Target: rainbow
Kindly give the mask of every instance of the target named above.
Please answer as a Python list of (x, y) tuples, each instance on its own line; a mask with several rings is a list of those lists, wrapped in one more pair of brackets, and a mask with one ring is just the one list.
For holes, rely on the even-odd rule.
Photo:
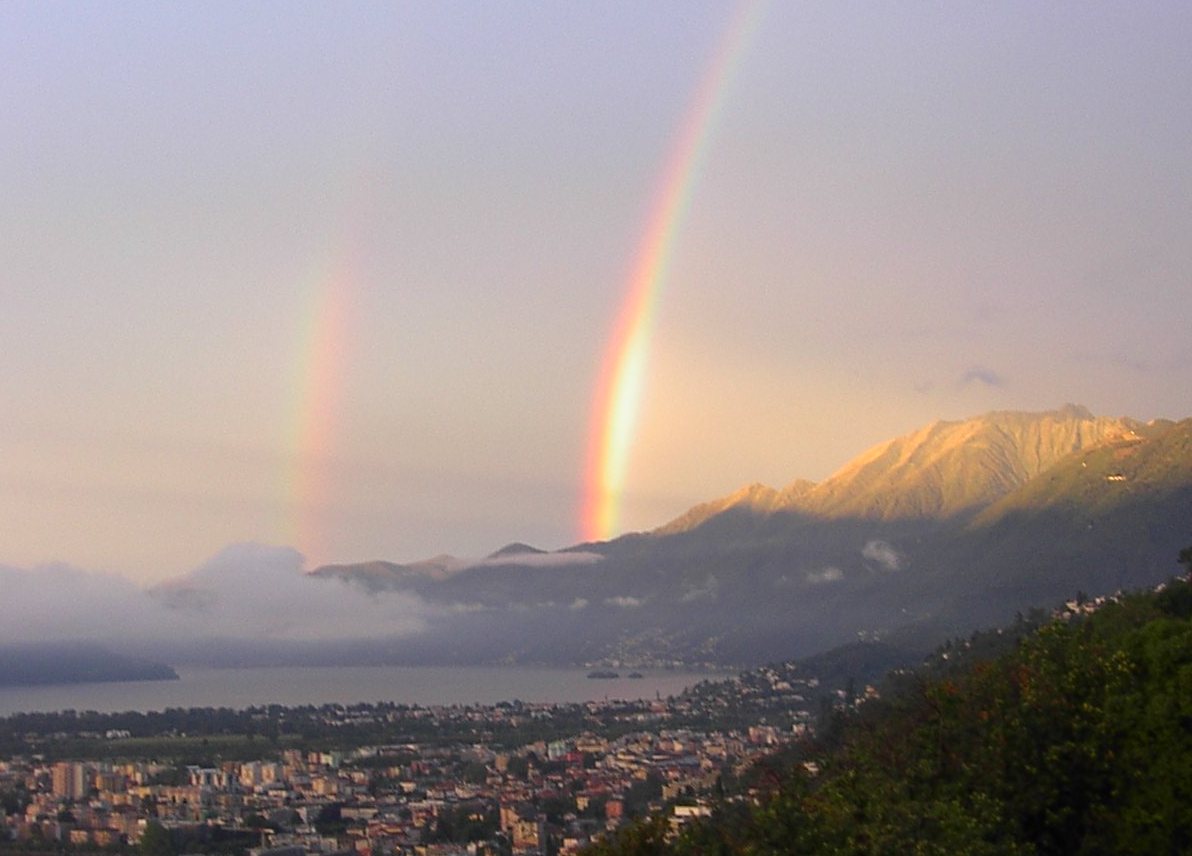
[(350, 288), (353, 279), (345, 263), (325, 269), (311, 277), (305, 291), (297, 338), (299, 350), (296, 362), (286, 446), (289, 452), (283, 490), (287, 500), (283, 528), (286, 541), (302, 551), (310, 562), (328, 559), (325, 527), (326, 505), (332, 489), (331, 468), (345, 365)]
[(762, 18), (763, 3), (748, 1), (739, 6), (688, 109), (662, 175), (631, 270), (624, 299), (594, 393), (581, 515), (581, 529), (584, 540), (606, 540), (616, 534), (633, 437), (646, 379), (650, 343), (662, 290), (667, 281), (677, 235), (684, 221), (717, 118), (722, 108), (734, 69)]

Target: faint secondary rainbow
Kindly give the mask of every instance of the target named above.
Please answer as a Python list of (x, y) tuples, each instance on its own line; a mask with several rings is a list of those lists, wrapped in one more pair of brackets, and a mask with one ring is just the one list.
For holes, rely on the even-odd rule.
[(299, 349), (293, 382), (287, 442), (289, 461), (283, 489), (286, 499), (285, 537), (311, 561), (327, 560), (326, 519), (332, 488), (331, 468), (344, 376), (350, 286), (352, 279), (346, 265), (341, 264), (321, 271), (309, 279), (304, 296), (297, 337)]
[(737, 63), (761, 20), (764, 2), (744, 2), (739, 6), (688, 109), (661, 176), (627, 284), (626, 293), (595, 390), (585, 473), (581, 527), (586, 540), (605, 540), (617, 534), (621, 502), (641, 399), (645, 387), (650, 343), (658, 304), (668, 277), (676, 237), (684, 221), (703, 160)]

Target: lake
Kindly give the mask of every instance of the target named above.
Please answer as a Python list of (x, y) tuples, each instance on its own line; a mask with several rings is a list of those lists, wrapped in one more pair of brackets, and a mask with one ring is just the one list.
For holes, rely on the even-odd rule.
[(177, 668), (179, 681), (123, 682), (0, 688), (0, 715), (70, 709), (105, 712), (161, 710), (168, 707), (244, 707), (276, 703), (288, 706), (387, 701), (414, 705), (492, 703), (515, 700), (530, 702), (580, 702), (589, 700), (654, 698), (674, 695), (704, 679), (720, 679), (727, 675), (669, 670), (640, 670), (642, 679), (629, 679), (627, 669), (616, 679), (589, 679), (587, 669), (515, 667), (432, 667), (362, 666), (354, 667), (268, 667), (237, 669)]

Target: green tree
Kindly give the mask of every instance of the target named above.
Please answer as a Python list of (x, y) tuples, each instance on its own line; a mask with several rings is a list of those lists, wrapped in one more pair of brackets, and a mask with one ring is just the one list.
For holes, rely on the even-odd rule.
[(667, 844), (667, 835), (669, 831), (669, 825), (665, 816), (658, 815), (629, 825), (617, 831), (609, 840), (598, 842), (585, 849), (584, 856), (658, 856), (672, 852)]
[(141, 856), (175, 856), (176, 853), (170, 833), (160, 822), (150, 819), (140, 840), (139, 849)]

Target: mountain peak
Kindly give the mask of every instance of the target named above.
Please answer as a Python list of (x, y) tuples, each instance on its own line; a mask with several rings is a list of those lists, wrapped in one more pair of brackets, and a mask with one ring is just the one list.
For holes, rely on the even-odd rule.
[(1057, 415), (1070, 418), (1085, 420), (1093, 420), (1096, 418), (1085, 406), (1072, 403), (1067, 403), (1056, 411)]
[(975, 514), (1071, 454), (1134, 434), (1132, 420), (1097, 417), (1082, 405), (1070, 404), (1046, 412), (995, 411), (960, 421), (936, 420), (904, 436), (884, 441), (854, 458), (821, 483), (797, 479), (780, 492), (761, 484), (750, 484), (727, 496), (701, 504), (653, 532), (659, 535), (677, 534), (701, 526), (710, 519), (733, 509), (763, 516), (782, 511), (799, 512), (825, 518), (854, 517), (887, 520), (914, 518), (940, 518)]
[(902, 518), (947, 517), (974, 513), (1046, 470), (1068, 455), (1132, 433), (1130, 421), (1100, 417), (1075, 404), (1040, 413), (999, 411), (960, 421), (937, 421), (907, 435), (882, 443), (850, 462), (804, 498), (800, 505), (818, 514), (828, 516), (855, 516), (888, 520)]
[(505, 558), (509, 556), (530, 554), (535, 555), (545, 554), (547, 551), (532, 546), (521, 542), (512, 542), (485, 557), (490, 560)]
[(540, 555), (513, 543), (487, 559), (322, 569), (321, 573), (376, 591), (405, 592), (428, 604), (434, 617), (426, 632), (386, 649), (390, 656), (435, 662), (594, 662), (603, 658), (684, 659), (735, 664), (822, 650), (859, 634), (901, 647), (925, 644), (928, 636), (955, 632), (1080, 591), (1109, 592), (1171, 574), (1177, 553), (1187, 546), (1187, 521), (1192, 502), (1192, 422), (1152, 424), (1100, 417), (1071, 406), (1040, 413), (995, 412), (957, 421), (937, 421), (870, 449), (821, 484), (795, 481), (781, 490), (755, 483), (694, 509), (654, 533), (625, 536), (615, 545), (584, 545)]
[(653, 535), (669, 535), (689, 531), (701, 525), (711, 518), (733, 509), (751, 512), (761, 515), (770, 513), (781, 504), (782, 495), (772, 487), (759, 483), (754, 483), (741, 488), (725, 497), (695, 506), (679, 517), (652, 531)]

